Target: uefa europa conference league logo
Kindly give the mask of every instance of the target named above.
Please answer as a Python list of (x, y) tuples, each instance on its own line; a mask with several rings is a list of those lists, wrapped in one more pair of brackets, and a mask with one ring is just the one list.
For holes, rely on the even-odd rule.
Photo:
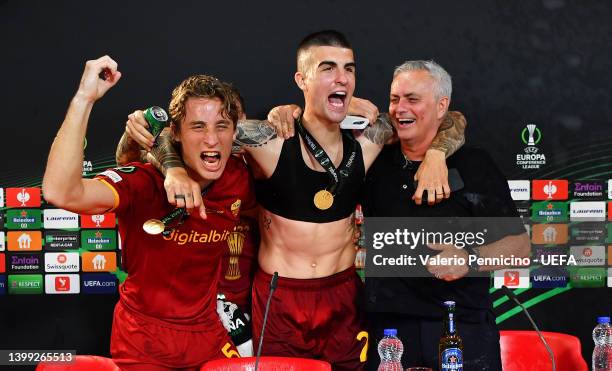
[(541, 142), (542, 136), (541, 130), (534, 124), (527, 124), (521, 132), (521, 141), (528, 146), (524, 148), (524, 154), (519, 152), (516, 156), (516, 164), (523, 169), (539, 169), (546, 164), (546, 157), (536, 145)]

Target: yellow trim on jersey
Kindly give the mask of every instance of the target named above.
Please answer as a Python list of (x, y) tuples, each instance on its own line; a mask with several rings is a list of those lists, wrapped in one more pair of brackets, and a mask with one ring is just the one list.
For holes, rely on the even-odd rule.
[(114, 202), (115, 200), (113, 207), (106, 211), (104, 212), (111, 212), (115, 210), (119, 205), (120, 201), (120, 198), (118, 193), (116, 189), (109, 183), (105, 180), (101, 178), (93, 178), (101, 182), (111, 189), (113, 193), (114, 197)]

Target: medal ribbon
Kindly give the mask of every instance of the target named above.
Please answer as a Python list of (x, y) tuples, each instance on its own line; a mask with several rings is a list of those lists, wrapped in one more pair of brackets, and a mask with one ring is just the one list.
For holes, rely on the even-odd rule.
[(343, 156), (343, 160), (339, 167), (335, 168), (330, 158), (320, 145), (303, 126), (300, 118), (297, 120), (296, 125), (298, 132), (305, 142), (307, 149), (330, 176), (332, 181), (331, 185), (326, 188), (334, 195), (340, 192), (346, 180), (349, 176), (354, 166), (356, 154), (357, 142), (347, 131), (342, 131), (342, 135), (346, 137), (351, 143), (351, 149), (348, 156)]

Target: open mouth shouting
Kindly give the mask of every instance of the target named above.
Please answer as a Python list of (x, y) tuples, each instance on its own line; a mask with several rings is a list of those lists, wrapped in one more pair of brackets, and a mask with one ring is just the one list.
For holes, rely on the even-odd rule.
[(347, 95), (346, 91), (338, 91), (334, 92), (328, 96), (328, 102), (330, 106), (334, 109), (340, 110), (344, 110), (345, 106), (345, 103)]
[(205, 151), (200, 153), (200, 157), (206, 170), (211, 171), (216, 171), (220, 168), (221, 164), (221, 156), (220, 152), (216, 151)]

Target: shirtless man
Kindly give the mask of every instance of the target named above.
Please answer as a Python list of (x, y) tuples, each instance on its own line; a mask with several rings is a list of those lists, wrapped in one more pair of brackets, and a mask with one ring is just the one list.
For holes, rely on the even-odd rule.
[[(355, 254), (352, 215), (358, 201), (365, 174), (392, 134), (392, 126), (380, 120), (368, 127), (358, 139), (340, 130), (339, 124), (347, 114), (355, 86), (355, 59), (350, 45), (342, 33), (334, 31), (323, 31), (307, 36), (298, 46), (295, 82), (304, 93), (305, 109), (297, 128), (302, 127), (305, 134), (284, 139), (262, 122), (250, 121), (239, 126), (237, 139), (250, 155), (256, 181), (257, 196), (261, 206), (259, 221), (261, 238), (258, 260), (260, 266), (253, 284), (253, 334), (257, 345), (272, 272), (279, 272), (278, 287), (272, 299), (263, 348), (263, 355), (294, 356), (322, 359), (330, 362), (335, 370), (362, 370), (366, 360), (368, 337), (360, 302), (363, 286), (354, 269)], [(156, 154), (166, 172), (166, 188), (169, 198), (193, 190), (194, 200), (187, 200), (191, 207), (198, 207), (197, 190), (185, 177), (176, 156), (168, 152), (170, 146), (161, 144), (162, 153)], [(429, 150), (423, 164), (430, 169), (444, 168), (445, 152), (452, 152), (461, 145), (462, 129), (451, 125), (452, 130), (441, 132), (432, 146), (447, 151)], [(432, 202), (449, 194), (443, 172), (428, 190)], [(307, 148), (304, 137), (321, 147), (311, 152), (324, 151), (330, 160), (322, 165)], [(138, 111), (128, 125), (137, 130), (146, 125)], [(323, 190), (333, 193), (333, 201), (329, 208), (329, 196), (315, 200), (315, 194)], [(329, 174), (337, 170), (338, 178)], [(461, 139), (448, 138), (450, 133)]]

